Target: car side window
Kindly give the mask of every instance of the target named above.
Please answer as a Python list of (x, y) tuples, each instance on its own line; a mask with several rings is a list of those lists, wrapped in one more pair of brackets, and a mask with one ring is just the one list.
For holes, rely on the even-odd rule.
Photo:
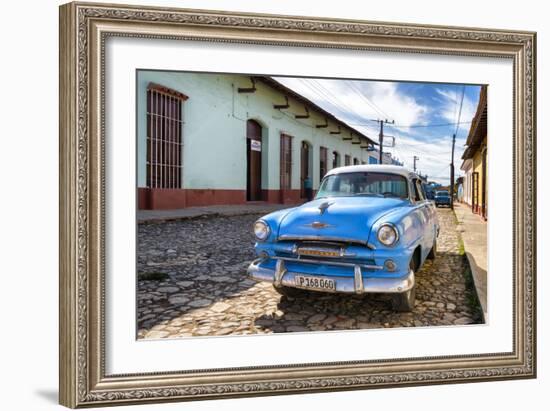
[(419, 180), (415, 179), (416, 180), (413, 180), (414, 191), (415, 197), (415, 201), (424, 201), (425, 199), (422, 194), (421, 188)]
[(418, 182), (419, 184), (420, 193), (424, 201), (425, 200), (427, 199), (427, 196), (425, 190), (424, 184), (419, 180)]

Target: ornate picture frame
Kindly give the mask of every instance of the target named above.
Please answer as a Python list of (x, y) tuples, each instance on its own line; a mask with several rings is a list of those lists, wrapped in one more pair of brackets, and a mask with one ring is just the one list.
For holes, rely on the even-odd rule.
[[(87, 3), (70, 3), (60, 7), (60, 403), (71, 408), (175, 400), (191, 400), (358, 389), (529, 378), (536, 377), (536, 33), (527, 32), (311, 18)], [(513, 294), (513, 351), (468, 355), (306, 364), (283, 366), (124, 375), (106, 375), (105, 368), (105, 152), (104, 106), (105, 102), (105, 41), (110, 37), (134, 37), (155, 39), (194, 40), (270, 45), (336, 48), (464, 56), (498, 57), (512, 60), (514, 69), (514, 87), (513, 235), (514, 241)]]

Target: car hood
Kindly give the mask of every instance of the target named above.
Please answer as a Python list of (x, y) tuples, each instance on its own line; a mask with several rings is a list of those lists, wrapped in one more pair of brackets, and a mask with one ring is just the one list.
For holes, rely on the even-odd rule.
[(278, 234), (279, 239), (304, 237), (309, 238), (315, 238), (340, 239), (348, 241), (366, 243), (372, 226), (377, 220), (397, 207), (409, 206), (409, 201), (395, 198), (369, 197), (332, 197), (330, 198), (321, 198), (304, 204), (291, 210), (281, 221)]

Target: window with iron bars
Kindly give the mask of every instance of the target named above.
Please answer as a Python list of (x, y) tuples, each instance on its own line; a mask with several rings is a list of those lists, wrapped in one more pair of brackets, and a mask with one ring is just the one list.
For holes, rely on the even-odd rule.
[(349, 155), (345, 155), (345, 166), (347, 166), (351, 165), (351, 156)]
[(285, 134), (281, 134), (280, 145), (280, 188), (287, 190), (291, 188), (291, 180), (292, 158), (291, 145), (292, 141), (292, 137)]
[(150, 82), (147, 89), (147, 187), (152, 188), (177, 189), (182, 187), (182, 157), (183, 153), (182, 134), (183, 123), (182, 114), (183, 102), (189, 98), (180, 92)]

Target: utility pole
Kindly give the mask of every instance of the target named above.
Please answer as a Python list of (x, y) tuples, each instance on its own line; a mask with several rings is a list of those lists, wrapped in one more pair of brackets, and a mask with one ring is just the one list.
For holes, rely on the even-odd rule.
[(453, 134), (452, 147), (451, 159), (450, 180), (451, 178), (450, 188), (451, 204), (450, 202), (451, 209), (454, 209), (454, 175), (455, 171), (454, 162), (454, 154), (455, 146), (456, 134)]
[(384, 130), (383, 132), (384, 123), (389, 124), (394, 124), (395, 122), (393, 119), (391, 122), (386, 119), (384, 120), (378, 120), (380, 124), (379, 141), (379, 164), (382, 164), (383, 160), (383, 148)]
[(416, 164), (417, 160), (420, 160), (418, 159), (420, 158), (415, 155), (413, 158), (413, 167), (415, 174), (416, 172)]

